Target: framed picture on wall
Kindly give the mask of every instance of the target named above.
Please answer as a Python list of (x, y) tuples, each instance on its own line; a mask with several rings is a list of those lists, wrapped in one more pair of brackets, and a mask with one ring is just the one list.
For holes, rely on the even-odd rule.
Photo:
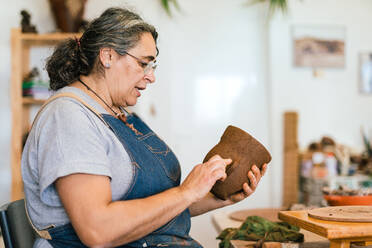
[(346, 32), (344, 27), (334, 26), (292, 26), (293, 50), (293, 54), (294, 66), (299, 67), (324, 68), (330, 67), (333, 68), (343, 68), (345, 65), (345, 34)]
[(359, 54), (359, 66), (360, 64), (359, 75), (360, 80), (359, 86), (360, 92), (366, 94), (372, 94), (372, 52), (365, 52)]

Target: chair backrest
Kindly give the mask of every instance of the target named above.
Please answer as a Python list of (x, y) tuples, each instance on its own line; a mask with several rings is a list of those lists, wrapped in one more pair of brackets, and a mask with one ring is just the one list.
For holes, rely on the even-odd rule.
[(35, 232), (31, 226), (28, 220), (25, 209), (25, 203), (23, 199), (6, 204), (0, 208), (0, 222), (1, 230), (3, 237), (5, 248), (32, 248), (37, 236)]

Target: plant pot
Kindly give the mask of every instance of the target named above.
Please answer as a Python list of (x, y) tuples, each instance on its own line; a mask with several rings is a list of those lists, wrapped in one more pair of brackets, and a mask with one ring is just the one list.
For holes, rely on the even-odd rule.
[(208, 152), (203, 162), (208, 161), (213, 156), (217, 154), (224, 158), (231, 158), (232, 162), (226, 169), (227, 178), (224, 181), (218, 180), (210, 191), (218, 198), (225, 200), (231, 195), (243, 190), (243, 184), (247, 182), (249, 185), (249, 180), (247, 175), (252, 165), (256, 165), (260, 169), (263, 164), (271, 162), (271, 155), (262, 144), (249, 134), (239, 128), (232, 126), (228, 126), (224, 132), (219, 143)]
[(57, 28), (62, 32), (79, 32), (79, 30), (83, 21), (83, 17), (85, 6), (86, 0), (49, 0), (51, 8), (56, 24)]

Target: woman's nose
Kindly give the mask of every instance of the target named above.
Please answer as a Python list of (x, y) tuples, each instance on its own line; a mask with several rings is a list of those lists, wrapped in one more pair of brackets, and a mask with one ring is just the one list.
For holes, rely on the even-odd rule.
[(145, 75), (145, 79), (150, 83), (154, 83), (156, 78), (155, 77), (154, 70), (152, 70), (147, 74)]

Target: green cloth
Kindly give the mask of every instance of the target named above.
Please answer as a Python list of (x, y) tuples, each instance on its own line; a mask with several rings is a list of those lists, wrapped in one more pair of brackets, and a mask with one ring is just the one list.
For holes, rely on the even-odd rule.
[(283, 242), (287, 242), (291, 241), (296, 242), (303, 242), (304, 238), (303, 234), (299, 232), (299, 228), (295, 226), (289, 224), (285, 222), (272, 222), (264, 218), (257, 216), (248, 216), (239, 228), (229, 228), (225, 229), (221, 232), (217, 238), (221, 240), (219, 247), (222, 248), (230, 248), (230, 240), (236, 240), (257, 241), (261, 240), (266, 241)]

